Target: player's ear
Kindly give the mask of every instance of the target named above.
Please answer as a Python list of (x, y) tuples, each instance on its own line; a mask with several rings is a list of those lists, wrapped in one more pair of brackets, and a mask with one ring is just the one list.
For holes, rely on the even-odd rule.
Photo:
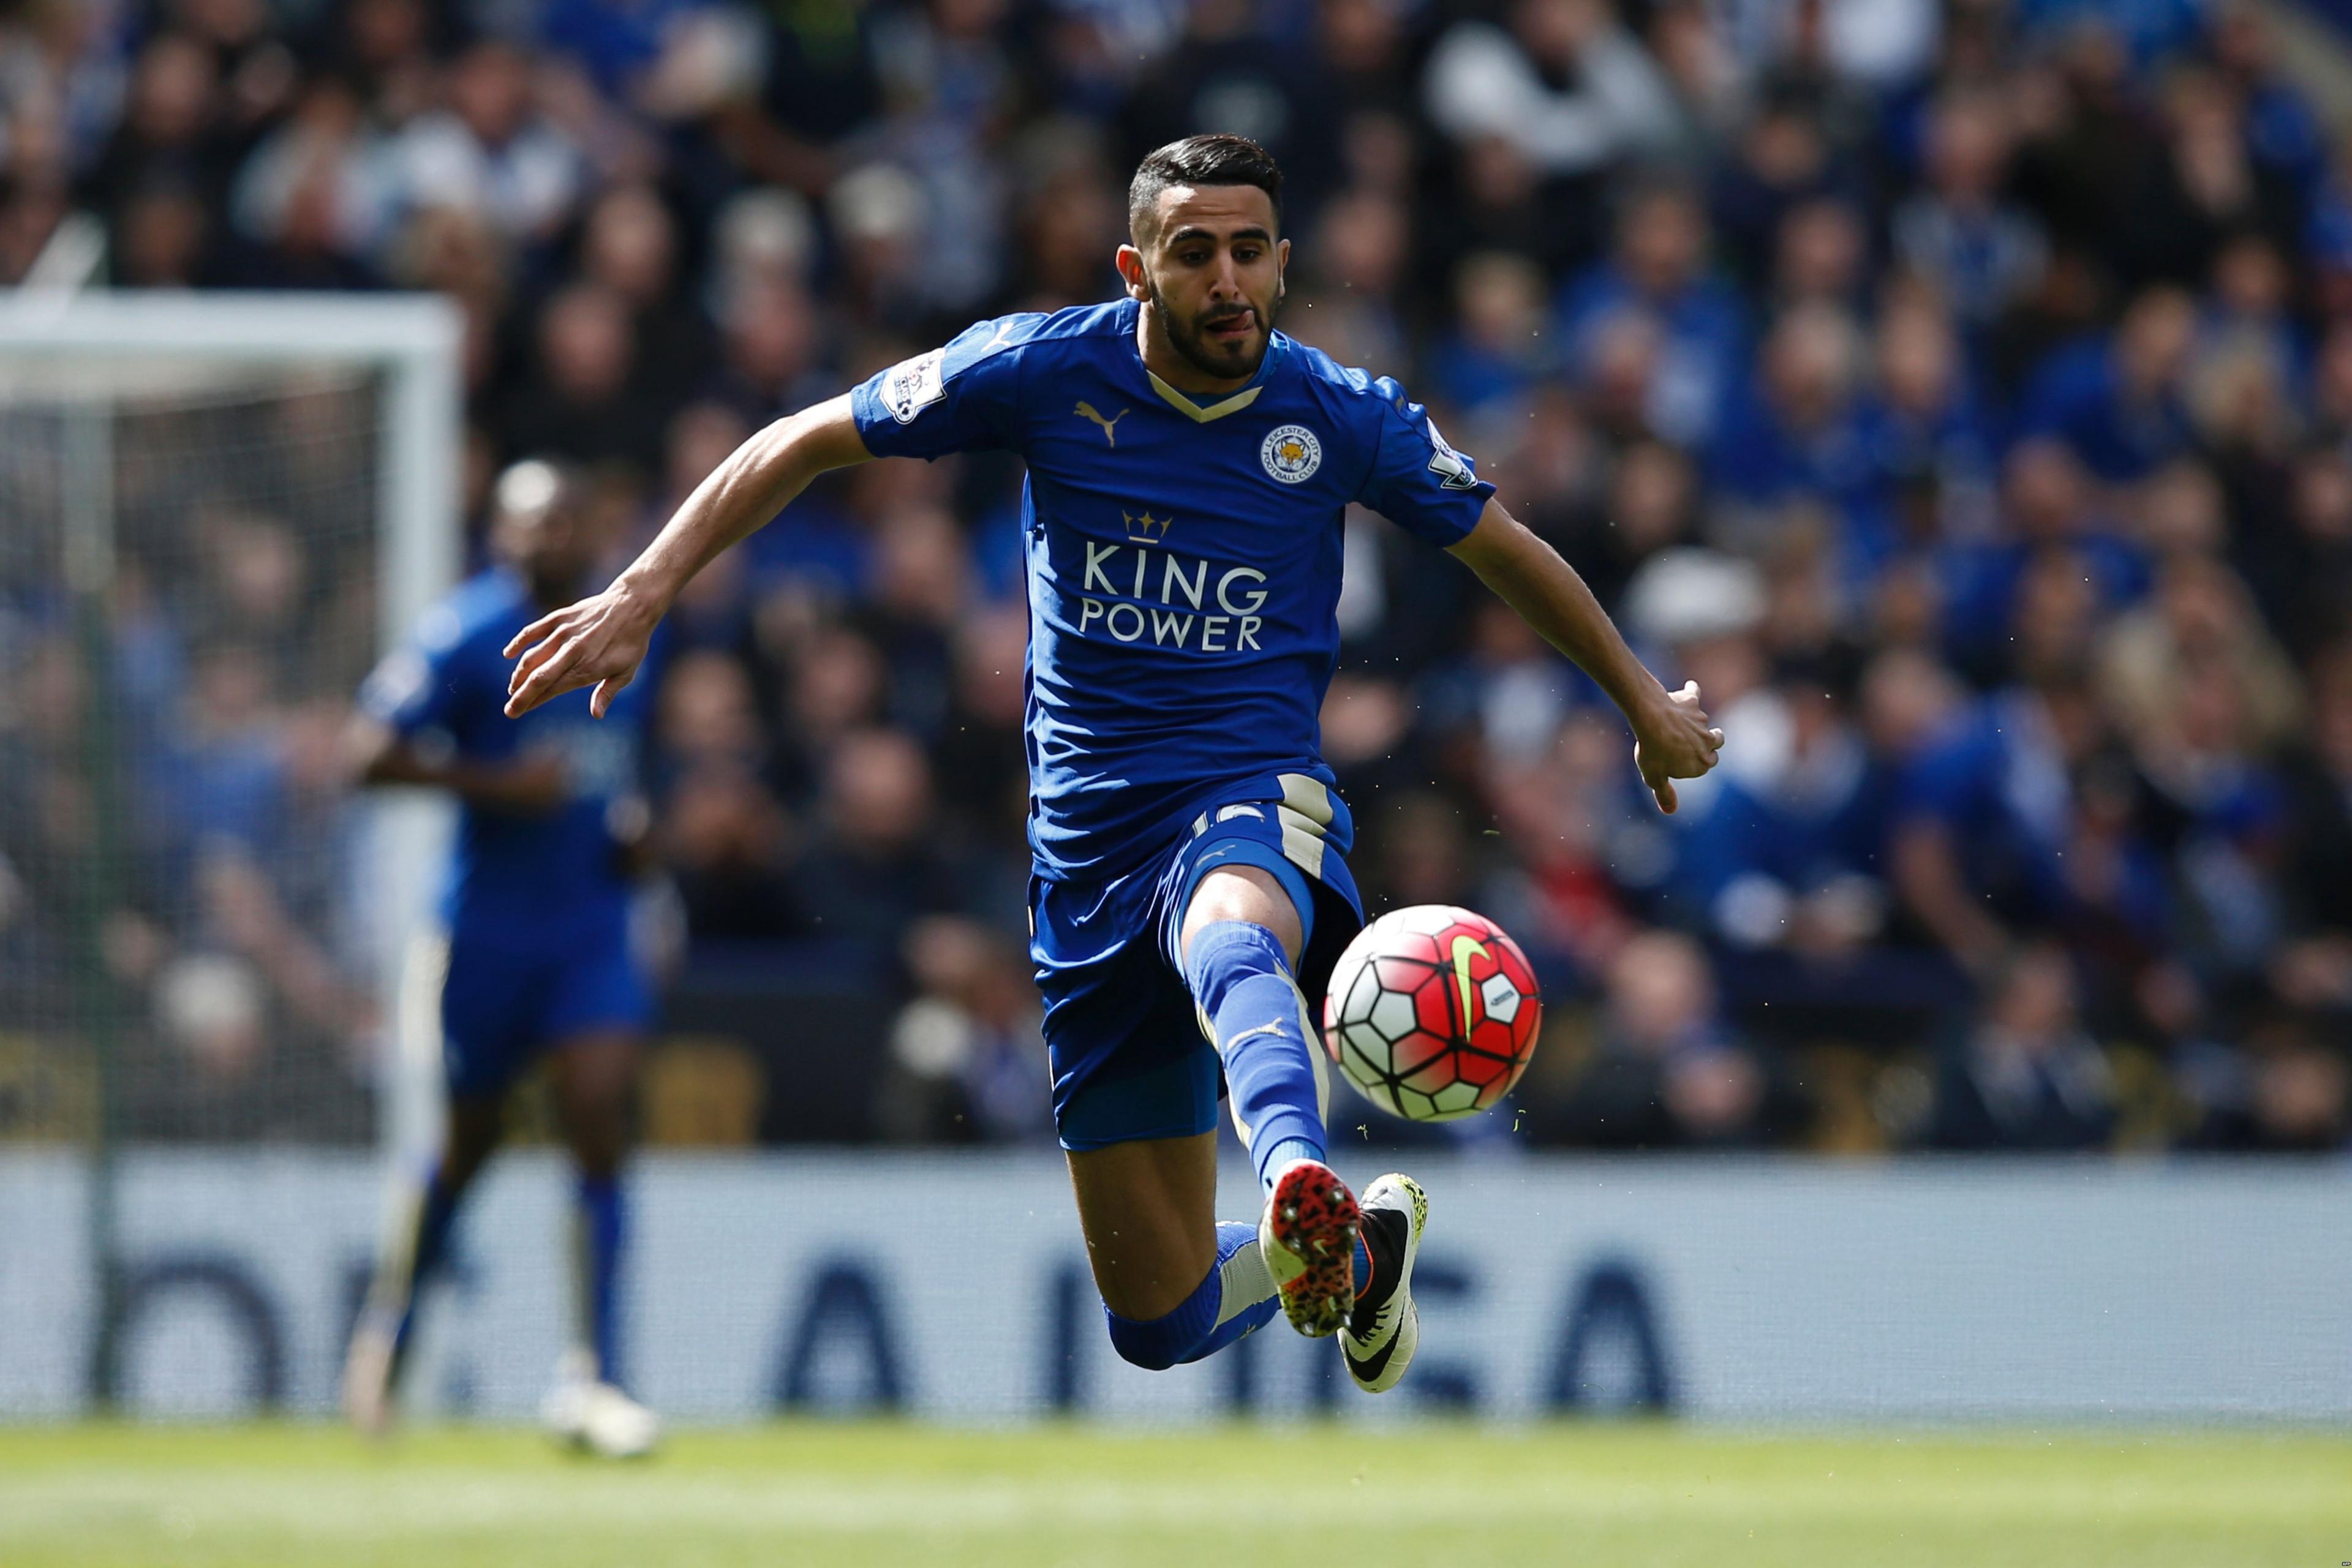
[(1286, 272), (1290, 251), (1290, 240), (1286, 237), (1277, 241), (1276, 250), (1277, 260), (1277, 302), (1286, 297)]
[(1115, 258), (1115, 264), (1123, 280), (1128, 295), (1138, 301), (1148, 300), (1150, 291), (1142, 257), (1139, 248), (1131, 243), (1119, 246)]

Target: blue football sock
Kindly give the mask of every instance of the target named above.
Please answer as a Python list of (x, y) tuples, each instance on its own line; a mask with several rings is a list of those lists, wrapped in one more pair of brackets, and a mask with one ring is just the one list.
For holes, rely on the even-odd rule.
[(625, 1234), (625, 1210), (617, 1178), (582, 1176), (576, 1193), (574, 1257), (575, 1322), (579, 1342), (593, 1350), (599, 1381), (618, 1385), (620, 1379), (616, 1282)]
[(1129, 1320), (1105, 1308), (1109, 1337), (1123, 1359), (1152, 1371), (1201, 1360), (1247, 1335), (1270, 1320), (1278, 1305), (1276, 1285), (1258, 1253), (1258, 1234), (1254, 1224), (1219, 1223), (1217, 1258), (1200, 1285), (1182, 1303), (1160, 1318), (1146, 1321)]
[(1300, 996), (1279, 943), (1271, 931), (1252, 922), (1218, 921), (1193, 932), (1185, 953), (1185, 978), (1204, 1017), (1211, 1023), (1236, 1120), (1263, 1184), (1292, 1158), (1325, 1158), (1325, 1131), (1319, 1100), (1319, 1080)]
[(1325, 1159), (1325, 1151), (1317, 1143), (1307, 1139), (1294, 1136), (1282, 1138), (1264, 1149), (1263, 1157), (1256, 1162), (1269, 1178), (1295, 1160), (1307, 1159), (1320, 1162)]
[(371, 1288), (367, 1309), (372, 1315), (393, 1320), (394, 1366), (404, 1361), (415, 1325), (417, 1303), (423, 1289), (444, 1260), (457, 1209), (456, 1198), (443, 1180), (437, 1160), (419, 1190), (413, 1191), (405, 1220), (394, 1234), (391, 1249), (380, 1260)]

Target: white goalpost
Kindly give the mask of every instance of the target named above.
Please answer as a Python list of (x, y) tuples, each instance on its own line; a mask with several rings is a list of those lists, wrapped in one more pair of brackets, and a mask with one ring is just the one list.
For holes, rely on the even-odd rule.
[[(404, 936), (425, 908), (448, 813), (419, 796), (321, 800), (318, 752), (336, 705), (460, 571), (460, 312), (437, 296), (25, 292), (0, 302), (0, 680), (32, 677), (79, 690), (79, 716), (58, 716), (23, 700), (0, 717), (0, 803), (81, 794), (84, 823), (0, 833), (0, 873), (52, 928), (13, 991), (0, 984), (0, 1031), (52, 1081), (96, 1080), (88, 1113), (60, 1112), (68, 1139), (351, 1141), (373, 1087), (375, 1127), (359, 1131), (390, 1152), (411, 1137), (415, 1112), (382, 1048), (371, 1063), (312, 1059), (364, 1051), (348, 1023), (362, 1007), (389, 1027)], [(322, 961), (362, 996), (339, 1001)]]
[[(26, 293), (0, 302), (0, 405), (15, 408), (42, 398), (79, 407), (95, 428), (103, 429), (110, 399), (146, 389), (192, 388), (322, 369), (380, 373), (386, 382), (381, 406), (383, 454), (375, 474), (381, 542), (378, 616), (387, 637), (394, 640), (453, 576), (458, 563), (457, 523), (460, 415), (459, 353), (463, 318), (451, 303), (436, 296), (93, 292), (65, 296)], [(92, 537), (83, 544), (101, 558), (108, 541)], [(90, 523), (104, 528), (111, 520), (93, 515)]]

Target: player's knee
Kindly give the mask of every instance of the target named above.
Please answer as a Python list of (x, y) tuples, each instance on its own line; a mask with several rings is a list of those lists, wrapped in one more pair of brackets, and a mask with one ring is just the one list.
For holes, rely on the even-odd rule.
[(1215, 1325), (1217, 1310), (1222, 1293), (1221, 1278), (1216, 1262), (1212, 1259), (1202, 1278), (1186, 1298), (1160, 1315), (1147, 1319), (1125, 1318), (1105, 1302), (1105, 1315), (1109, 1336), (1118, 1353), (1129, 1363), (1152, 1371), (1164, 1370), (1192, 1359), (1200, 1352)]
[(1177, 1323), (1181, 1311), (1152, 1320), (1139, 1321), (1122, 1318), (1106, 1307), (1105, 1314), (1111, 1343), (1123, 1361), (1149, 1371), (1165, 1371), (1180, 1363), (1198, 1336)]
[(1183, 940), (1187, 966), (1191, 966), (1192, 950), (1223, 925), (1249, 926), (1270, 933), (1277, 958), (1286, 965), (1303, 944), (1303, 926), (1296, 902), (1275, 876), (1256, 866), (1222, 866), (1203, 877), (1185, 911)]

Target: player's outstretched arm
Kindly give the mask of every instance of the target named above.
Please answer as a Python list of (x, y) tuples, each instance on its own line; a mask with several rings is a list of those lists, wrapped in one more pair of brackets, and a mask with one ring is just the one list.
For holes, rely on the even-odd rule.
[(470, 805), (488, 811), (526, 816), (551, 811), (562, 805), (569, 795), (569, 780), (561, 758), (550, 752), (530, 752), (505, 762), (480, 762), (414, 743), (392, 725), (376, 717), (363, 714), (353, 719), (344, 737), (345, 760), (352, 781), (364, 785), (402, 784), (448, 789)]
[(631, 681), (645, 656), (653, 630), (688, 583), (712, 559), (770, 521), (820, 473), (869, 459), (845, 395), (779, 420), (750, 437), (702, 482), (637, 559), (601, 593), (538, 619), (510, 639), (503, 653), (516, 660), (504, 712), (513, 718), (562, 693), (593, 684), (591, 710), (601, 719), (613, 698)]
[(1552, 548), (1489, 499), (1474, 531), (1451, 550), (1549, 643), (1584, 669), (1624, 712), (1634, 733), (1636, 765), (1662, 810), (1672, 814), (1677, 805), (1674, 779), (1696, 777), (1714, 768), (1724, 736), (1700, 707), (1696, 682), (1672, 694), (1640, 663), (1580, 575)]

